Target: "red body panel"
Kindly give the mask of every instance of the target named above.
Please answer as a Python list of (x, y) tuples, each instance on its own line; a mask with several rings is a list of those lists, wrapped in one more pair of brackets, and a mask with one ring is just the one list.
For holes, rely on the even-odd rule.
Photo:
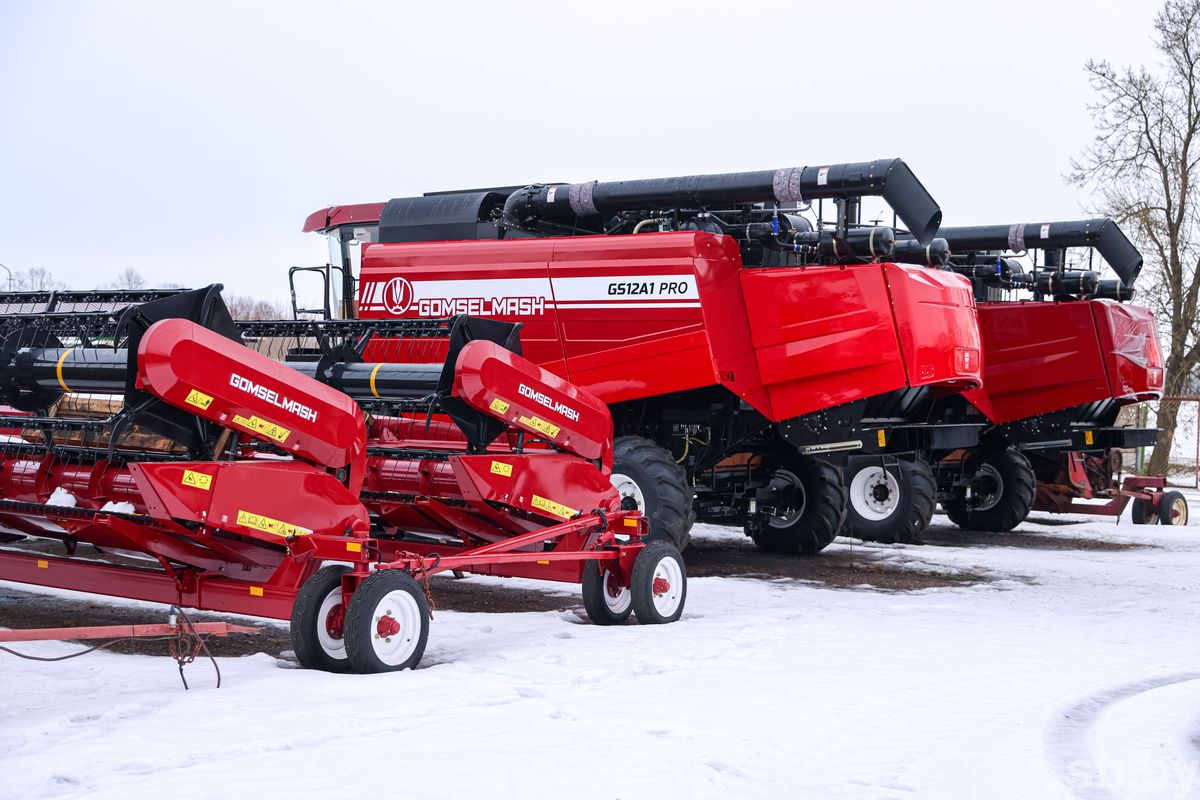
[(735, 240), (707, 233), (685, 232), (630, 236), (370, 245), (365, 248), (360, 294), (361, 317), (422, 317), (466, 313), (526, 324), (522, 334), (525, 356), (611, 403), (722, 384), (775, 421), (909, 386), (939, 385), (955, 392), (980, 381), (977, 323), (968, 281), (956, 275), (890, 264), (867, 264), (838, 267), (745, 269)]
[(1003, 423), (1114, 397), (1125, 404), (1160, 396), (1162, 387), (1162, 366), (1153, 317), (1146, 309), (1101, 300), (1064, 302), (1017, 302), (985, 303), (979, 305), (979, 318), (984, 347), (984, 385), (964, 395), (994, 423)]

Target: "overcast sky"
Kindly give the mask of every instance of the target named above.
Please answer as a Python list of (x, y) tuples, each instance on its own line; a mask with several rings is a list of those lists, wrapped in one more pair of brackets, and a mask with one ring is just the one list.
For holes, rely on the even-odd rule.
[(667, 176), (902, 157), (943, 207), (946, 225), (1078, 218), (1090, 199), (1061, 178), (1092, 134), (1083, 62), (1091, 56), (1119, 63), (1154, 63), (1150, 27), (1158, 2), (838, 2), (736, 3), (302, 2), (63, 2), (0, 0), (0, 261), (14, 270), (44, 267), (75, 288), (93, 288), (132, 266), (156, 283), (224, 283), (238, 293), (283, 299), (288, 265), (325, 263), (324, 242), (299, 230), (308, 213), (333, 204), (376, 201), (440, 189), (535, 182)]

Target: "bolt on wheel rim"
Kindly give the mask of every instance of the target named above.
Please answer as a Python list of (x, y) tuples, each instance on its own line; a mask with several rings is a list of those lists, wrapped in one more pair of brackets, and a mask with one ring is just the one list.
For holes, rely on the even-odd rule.
[(613, 472), (610, 477), (611, 484), (622, 499), (628, 497), (633, 499), (637, 504), (637, 510), (645, 511), (645, 500), (643, 492), (635, 481), (628, 476), (621, 473)]
[(651, 588), (654, 606), (657, 612), (667, 618), (676, 612), (682, 600), (682, 593), (684, 584), (682, 570), (678, 562), (672, 556), (665, 556), (657, 564), (654, 571)]
[(894, 475), (889, 471), (881, 467), (868, 467), (857, 472), (852, 480), (849, 493), (852, 504), (856, 513), (865, 519), (875, 521), (883, 520), (891, 516), (899, 507), (900, 495), (899, 485)]
[(341, 588), (339, 585), (325, 597), (320, 606), (317, 613), (317, 636), (319, 644), (325, 653), (335, 659), (347, 659), (343, 635), (344, 613)]
[(379, 659), (388, 666), (396, 666), (408, 660), (416, 650), (420, 637), (422, 621), (420, 608), (414, 597), (406, 591), (396, 589), (384, 596), (375, 607), (370, 627), (372, 648)]

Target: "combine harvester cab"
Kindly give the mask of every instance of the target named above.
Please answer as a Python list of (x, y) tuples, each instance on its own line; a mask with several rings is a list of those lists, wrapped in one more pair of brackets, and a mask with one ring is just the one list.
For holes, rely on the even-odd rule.
[[(823, 549), (846, 524), (852, 534), (889, 541), (911, 541), (927, 523), (936, 499), (930, 461), (977, 442), (980, 421), (925, 423), (937, 406), (981, 382), (980, 341), (970, 283), (954, 273), (900, 261), (929, 259), (922, 245), (896, 253), (893, 228), (858, 223), (861, 197), (880, 194), (921, 241), (929, 242), (941, 212), (906, 165), (899, 160), (758, 172), (604, 183), (542, 185), (428, 195), (316, 212), (304, 228), (329, 234), (333, 265), (346, 280), (326, 279), (326, 286), (352, 298), (357, 277), (357, 305), (331, 298), (326, 304), (367, 321), (463, 313), (521, 324), (525, 355), (596, 395), (611, 408), (616, 432), (614, 484), (629, 504), (645, 510), (657, 531), (684, 547), (693, 518), (741, 523), (760, 546), (778, 552), (811, 554)], [(403, 358), (409, 344), (394, 342), (394, 352), (372, 351), (367, 357)], [(838, 212), (835, 222), (821, 222), (825, 201)]]
[[(302, 665), (334, 671), (377, 672), (414, 667), (425, 649), (430, 617), (424, 578), (447, 569), (582, 583), (586, 610), (597, 624), (623, 623), (632, 613), (643, 623), (672, 622), (683, 612), (687, 580), (678, 551), (668, 542), (645, 543), (649, 524), (637, 511), (624, 509), (608, 477), (613, 453), (611, 418), (604, 403), (520, 356), (516, 326), (464, 317), (437, 320), (233, 322), (214, 288), (161, 294), (115, 313), (80, 310), (13, 313), (0, 320), (0, 393), (13, 412), (0, 417), (0, 426), (11, 432), (0, 445), (0, 579), (291, 621), (294, 649)], [(436, 363), (363, 363), (361, 356), (376, 335), (437, 344), (444, 357)], [(457, 435), (430, 442), (412, 421), (417, 412), (443, 414)], [(283, 363), (249, 348), (286, 351), (290, 359)], [(85, 293), (62, 293), (53, 303), (78, 302)], [(4, 297), (10, 307), (27, 298)]]
[[(940, 229), (939, 234), (953, 251), (952, 268), (972, 279), (977, 300), (985, 368), (983, 386), (964, 393), (965, 413), (982, 417), (988, 423), (978, 446), (955, 453), (938, 466), (946, 513), (961, 527), (1006, 530), (1015, 527), (1031, 510), (1118, 514), (1132, 498), (1135, 522), (1187, 523), (1187, 507), (1179, 492), (1165, 492), (1164, 478), (1129, 476), (1122, 481), (1123, 450), (1154, 445), (1158, 431), (1116, 424), (1122, 407), (1162, 397), (1163, 364), (1154, 317), (1148, 310), (1129, 303), (1143, 258), (1111, 219)], [(1119, 277), (1102, 281), (1096, 271), (1067, 268), (1067, 249), (1075, 247), (1094, 248)], [(1009, 252), (1033, 255), (1033, 266), (1028, 272)], [(1105, 505), (1075, 502), (1107, 498)]]

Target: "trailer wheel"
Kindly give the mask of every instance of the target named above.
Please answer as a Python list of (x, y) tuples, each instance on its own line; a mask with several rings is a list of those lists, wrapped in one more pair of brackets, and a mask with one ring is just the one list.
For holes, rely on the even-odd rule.
[(650, 440), (640, 436), (622, 436), (615, 440), (611, 480), (627, 507), (633, 504), (649, 518), (651, 523), (651, 538), (668, 538), (680, 550), (685, 549), (690, 539), (690, 529), (695, 517), (692, 507), (693, 491), (688, 484), (684, 469), (677, 464), (669, 451)]
[(1158, 518), (1161, 525), (1187, 526), (1188, 522), (1188, 507), (1186, 499), (1182, 493), (1172, 490), (1163, 493), (1159, 505)]
[(1140, 499), (1135, 498), (1132, 503), (1130, 511), (1131, 517), (1131, 522), (1136, 525), (1152, 524), (1160, 521), (1150, 511), (1147, 504)]
[(346, 615), (345, 634), (346, 649), (353, 671), (360, 673), (374, 673), (400, 670), (415, 667), (423, 655), (429, 632), (429, 608), (423, 591), (412, 576), (398, 570), (379, 570), (363, 581), (352, 596)]
[(1012, 530), (1026, 518), (1034, 500), (1036, 479), (1027, 457), (1014, 448), (1010, 447), (994, 453), (977, 463), (971, 482), (974, 504), (967, 499), (965, 487), (958, 487), (950, 498), (943, 500), (942, 505), (949, 518), (961, 528), (987, 531), (1004, 532)]
[(887, 543), (911, 543), (920, 541), (920, 535), (929, 524), (936, 502), (936, 485), (931, 466), (924, 460), (902, 461), (884, 466), (876, 459), (853, 459), (847, 471), (848, 502), (845, 528), (848, 535), (868, 541)]
[(607, 569), (602, 569), (598, 561), (589, 561), (584, 566), (582, 582), (582, 593), (585, 610), (594, 625), (614, 625), (626, 622), (632, 611), (631, 593), (629, 587), (619, 585), (614, 573)]
[(746, 531), (759, 547), (769, 552), (797, 555), (814, 555), (832, 542), (842, 527), (846, 516), (847, 496), (840, 469), (825, 460), (804, 456), (792, 464), (790, 468), (776, 471), (772, 478), (781, 478), (792, 484), (794, 498), (789, 507), (748, 523)]
[(345, 610), (342, 602), (341, 589), (341, 577), (351, 570), (345, 566), (328, 566), (319, 570), (304, 583), (297, 595), (293, 606), (290, 624), (292, 644), (298, 661), (304, 668), (335, 672), (345, 672), (351, 668), (344, 641)]
[(663, 540), (654, 540), (647, 543), (635, 560), (632, 570), (630, 591), (633, 611), (640, 624), (663, 624), (673, 622), (680, 618), (686, 601), (687, 587), (686, 570), (681, 554), (670, 542)]

